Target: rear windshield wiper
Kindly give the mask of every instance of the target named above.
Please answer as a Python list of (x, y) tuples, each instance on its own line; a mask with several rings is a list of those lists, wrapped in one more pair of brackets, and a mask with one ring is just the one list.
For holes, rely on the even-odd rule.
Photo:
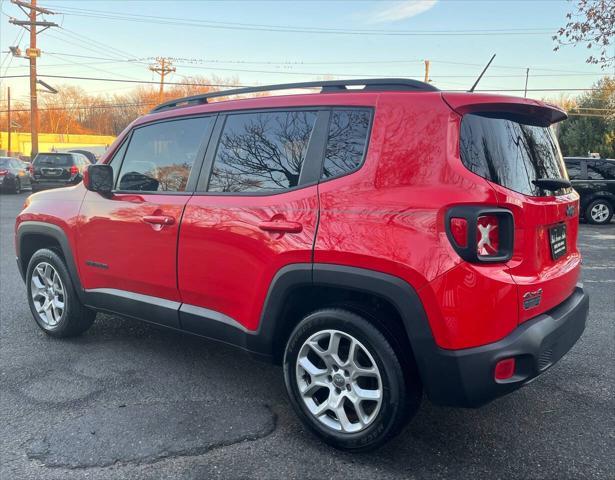
[(561, 178), (542, 178), (540, 179), (532, 180), (533, 184), (544, 190), (552, 191), (556, 191), (563, 188), (567, 188), (573, 186), (569, 180)]

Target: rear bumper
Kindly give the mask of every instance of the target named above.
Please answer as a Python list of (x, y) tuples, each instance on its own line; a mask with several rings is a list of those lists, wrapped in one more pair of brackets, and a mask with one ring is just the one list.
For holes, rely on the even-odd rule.
[[(517, 389), (534, 379), (553, 365), (569, 351), (583, 333), (589, 309), (589, 297), (584, 291), (582, 285), (578, 284), (570, 297), (549, 311), (523, 323), (509, 335), (500, 341), (478, 347), (459, 350), (446, 350), (436, 347), (430, 356), (427, 370), (421, 371), (427, 394), (432, 402), (441, 405), (469, 407), (477, 407)], [(497, 382), (494, 377), (495, 365), (499, 360), (515, 356), (516, 364), (515, 374), (509, 379)]]
[(81, 177), (77, 179), (60, 179), (56, 180), (40, 179), (32, 179), (31, 184), (33, 188), (41, 189), (52, 188), (57, 188), (75, 185), (81, 181)]

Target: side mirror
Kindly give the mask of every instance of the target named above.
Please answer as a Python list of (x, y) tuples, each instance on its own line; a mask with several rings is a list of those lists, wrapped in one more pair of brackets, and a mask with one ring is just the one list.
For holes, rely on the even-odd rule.
[(104, 164), (91, 164), (86, 167), (83, 174), (83, 179), (84, 185), (88, 190), (99, 193), (103, 195), (108, 195), (112, 192), (114, 179), (113, 176), (113, 169), (110, 165)]

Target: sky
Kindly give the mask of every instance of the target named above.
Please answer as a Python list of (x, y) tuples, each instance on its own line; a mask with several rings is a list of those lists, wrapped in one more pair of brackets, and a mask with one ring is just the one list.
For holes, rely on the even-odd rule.
[[(430, 60), (430, 76), (433, 84), (442, 89), (468, 89), (493, 53), (497, 55), (478, 89), (524, 89), (526, 68), (530, 68), (527, 96), (537, 98), (557, 98), (561, 92), (535, 91), (531, 89), (587, 89), (605, 74), (615, 74), (614, 69), (602, 70), (599, 66), (586, 64), (585, 59), (591, 52), (583, 46), (567, 46), (554, 53), (553, 33), (566, 22), (565, 14), (574, 9), (574, 3), (566, 0), (403, 0), (398, 1), (306, 0), (259, 0), (191, 1), (134, 0), (96, 1), (38, 0), (38, 4), (57, 13), (44, 18), (61, 26), (39, 34), (39, 74), (156, 81), (159, 77), (148, 69), (155, 56), (174, 57), (177, 71), (168, 77), (169, 82), (181, 82), (183, 77), (197, 75), (233, 78), (240, 84), (260, 85), (336, 78), (402, 77), (424, 79), (424, 59)], [(5, 54), (10, 45), (19, 45), (24, 52), (28, 44), (28, 33), (8, 22), (10, 17), (22, 19), (26, 16), (8, 0), (0, 0), (0, 76), (28, 74), (27, 60)], [(40, 77), (57, 88), (67, 84), (78, 85), (93, 94), (125, 93), (137, 84)], [(16, 102), (27, 100), (28, 78), (0, 79), (0, 98), (4, 99), (8, 85)], [(580, 92), (568, 91), (571, 96)]]

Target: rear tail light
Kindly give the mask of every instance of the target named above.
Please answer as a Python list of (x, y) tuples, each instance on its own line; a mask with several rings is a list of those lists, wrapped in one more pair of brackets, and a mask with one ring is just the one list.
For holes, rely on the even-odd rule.
[(457, 245), (463, 248), (467, 247), (468, 236), (467, 227), (467, 219), (463, 218), (454, 217), (450, 219), (450, 226), (451, 234)]
[(508, 261), (512, 256), (514, 236), (514, 223), (512, 213), (508, 210), (497, 208), (486, 208), (478, 206), (469, 206), (465, 205), (453, 207), (446, 213), (446, 229), (449, 240), (456, 251), (464, 260), (471, 262), (479, 262), (488, 263)]
[(498, 255), (499, 249), (499, 218), (495, 215), (485, 215), (478, 217), (476, 234), (477, 242), (477, 251), (479, 256), (494, 256)]
[(77, 166), (74, 165), (70, 167), (70, 174), (73, 175), (77, 175), (79, 172), (79, 170)]
[(8, 170), (4, 169), (0, 169), (0, 176), (4, 176), (8, 174)]

